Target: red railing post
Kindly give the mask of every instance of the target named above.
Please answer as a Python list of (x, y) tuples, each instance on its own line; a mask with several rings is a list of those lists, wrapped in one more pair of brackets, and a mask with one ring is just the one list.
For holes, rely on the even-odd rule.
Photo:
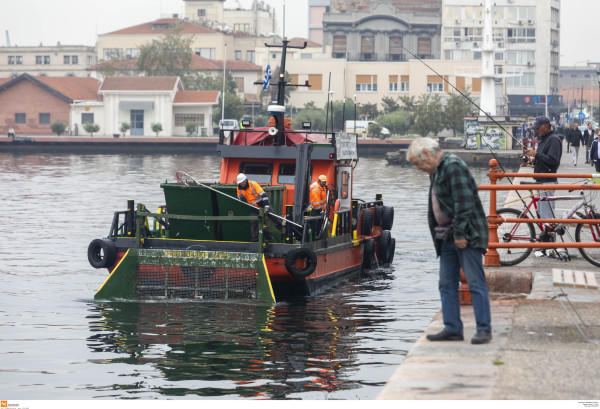
[[(496, 189), (490, 189), (490, 210), (488, 218), (489, 230), (489, 243), (499, 243), (499, 239), (497, 233), (498, 225), (502, 220), (497, 216)], [(485, 254), (484, 259), (484, 266), (489, 267), (497, 267), (501, 265), (499, 255), (495, 247), (491, 247)], [(490, 159), (489, 164), (491, 169), (487, 176), (489, 176), (491, 185), (496, 185), (496, 182), (504, 177), (504, 172), (497, 169), (498, 165), (498, 161), (495, 159)]]

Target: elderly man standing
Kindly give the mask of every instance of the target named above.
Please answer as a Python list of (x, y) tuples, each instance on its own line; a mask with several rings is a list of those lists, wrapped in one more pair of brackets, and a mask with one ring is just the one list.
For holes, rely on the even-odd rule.
[(444, 328), (440, 333), (427, 335), (429, 341), (463, 341), (463, 325), (460, 315), (459, 286), (460, 280), (460, 268), (464, 271), (471, 294), (476, 323), (476, 333), (470, 341), (474, 344), (482, 344), (490, 342), (492, 338), (491, 317), (489, 295), (482, 263), (482, 259), (487, 247), (489, 233), (487, 219), (477, 192), (477, 186), (465, 163), (454, 154), (442, 152), (437, 141), (427, 137), (415, 139), (410, 145), (407, 152), (407, 158), (416, 168), (430, 174), (428, 221), (437, 254), (440, 259), (439, 282)]

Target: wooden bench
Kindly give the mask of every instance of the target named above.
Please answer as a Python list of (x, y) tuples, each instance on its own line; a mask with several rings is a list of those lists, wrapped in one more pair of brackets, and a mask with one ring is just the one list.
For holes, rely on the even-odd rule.
[(589, 338), (580, 326), (575, 318), (563, 303), (562, 298), (565, 298), (583, 325), (587, 327), (592, 326), (597, 326), (599, 325), (586, 324), (575, 307), (569, 299), (567, 294), (563, 290), (565, 287), (591, 290), (598, 291), (599, 287), (594, 272), (589, 272), (561, 269), (556, 269), (552, 269), (553, 286), (560, 288), (560, 293), (553, 297), (558, 299), (562, 306), (585, 339), (592, 342), (599, 342), (600, 340)]

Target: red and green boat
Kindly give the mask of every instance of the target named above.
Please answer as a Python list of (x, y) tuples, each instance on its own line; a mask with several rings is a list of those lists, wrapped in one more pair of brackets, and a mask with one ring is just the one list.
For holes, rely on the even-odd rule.
[[(272, 127), (252, 128), (246, 122), (243, 129), (220, 132), (217, 154), (221, 159), (219, 183), (203, 183), (182, 172), (176, 172), (176, 181), (161, 184), (166, 203), (153, 213), (142, 204), (128, 201), (126, 210), (115, 212), (108, 237), (91, 241), (87, 257), (94, 268), (107, 268), (110, 274), (95, 295), (95, 299), (136, 298), (153, 297), (218, 299), (241, 298), (257, 298), (274, 302), (289, 296), (317, 294), (362, 271), (390, 264), (394, 258), (395, 242), (391, 235), (394, 213), (392, 207), (384, 205), (381, 194), (368, 201), (356, 199), (353, 189), (353, 174), (358, 158), (356, 134), (311, 131), (308, 123), (300, 130), (291, 130), (283, 104), (285, 86), (303, 86), (299, 84), (289, 84), (281, 77), (278, 82), (278, 103), (269, 107)], [(238, 200), (236, 178), (239, 173), (260, 184), (269, 197), (271, 209), (267, 212)], [(321, 174), (329, 180), (327, 210), (318, 216), (308, 216), (309, 186)], [(259, 233), (257, 243), (251, 240), (250, 221), (258, 221)], [(282, 48), (281, 72), (285, 72), (285, 57), (289, 42), (284, 38)]]

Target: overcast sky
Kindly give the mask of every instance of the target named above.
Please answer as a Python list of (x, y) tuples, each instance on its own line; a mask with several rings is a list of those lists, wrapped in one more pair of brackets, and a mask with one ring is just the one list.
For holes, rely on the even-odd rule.
[[(166, 13), (183, 15), (183, 0), (0, 0), (1, 7), (0, 16), (0, 45), (6, 46), (6, 32), (8, 31), (11, 45), (30, 46), (42, 44), (47, 45), (54, 45), (59, 41), (64, 45), (95, 45), (97, 34), (101, 34), (153, 20)], [(561, 5), (561, 65), (584, 65), (584, 61), (600, 62), (600, 48), (597, 44), (597, 31), (594, 27), (594, 18), (600, 15), (600, 0), (562, 0)], [(287, 37), (307, 37), (308, 0), (285, 0)], [(273, 5), (280, 19), (283, 12), (284, 0), (266, 0), (269, 4)], [(245, 7), (251, 4), (252, 0), (226, 0), (226, 6), (233, 7), (239, 4)]]

